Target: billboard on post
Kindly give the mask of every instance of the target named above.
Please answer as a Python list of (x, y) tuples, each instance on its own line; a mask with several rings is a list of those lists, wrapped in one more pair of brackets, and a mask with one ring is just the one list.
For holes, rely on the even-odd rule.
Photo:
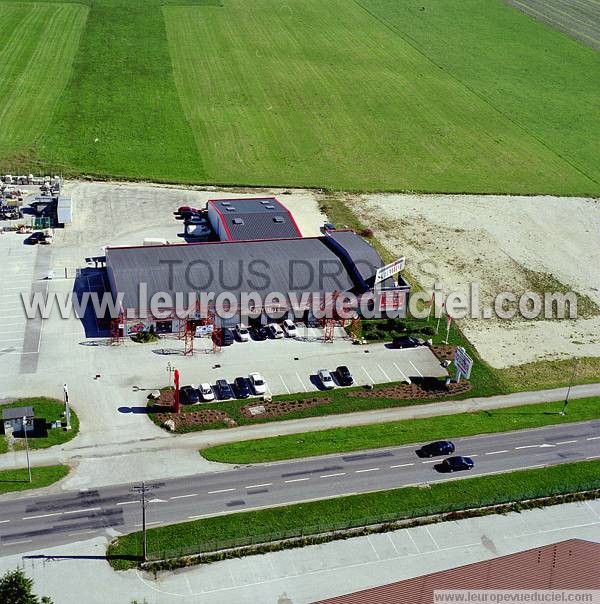
[(377, 304), (379, 312), (402, 311), (406, 308), (407, 293), (406, 289), (387, 289), (385, 290), (379, 290), (376, 292), (377, 296)]
[(377, 269), (375, 277), (375, 285), (400, 272), (404, 269), (405, 265), (405, 257), (401, 257), (393, 262)]
[(457, 372), (457, 381), (459, 380), (460, 376), (462, 376), (469, 380), (471, 372), (473, 365), (473, 359), (470, 358), (463, 347), (457, 347), (455, 353), (455, 357), (454, 362)]

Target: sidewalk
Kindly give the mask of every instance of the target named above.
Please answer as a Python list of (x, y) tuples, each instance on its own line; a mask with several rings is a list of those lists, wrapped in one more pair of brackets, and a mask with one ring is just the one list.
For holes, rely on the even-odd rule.
[[(134, 478), (138, 480), (153, 480), (223, 470), (233, 466), (205, 461), (197, 452), (198, 449), (225, 443), (332, 428), (353, 426), (501, 408), (529, 404), (557, 401), (557, 411), (566, 394), (566, 388), (518, 393), (482, 398), (473, 398), (460, 401), (445, 401), (407, 407), (381, 409), (354, 413), (316, 417), (244, 426), (230, 429), (210, 430), (182, 435), (169, 435), (163, 432), (159, 436), (98, 445), (87, 445), (81, 435), (59, 447), (30, 451), (31, 466), (49, 465), (63, 463), (75, 467), (68, 479), (48, 490), (78, 490), (82, 488), (130, 482)], [(26, 456), (24, 451), (0, 455), (0, 470), (26, 466)], [(600, 383), (576, 386), (571, 389), (570, 398), (574, 399), (600, 395)]]

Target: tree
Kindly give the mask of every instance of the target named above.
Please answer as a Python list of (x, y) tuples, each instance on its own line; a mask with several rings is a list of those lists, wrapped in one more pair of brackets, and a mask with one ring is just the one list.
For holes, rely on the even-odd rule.
[(9, 571), (0, 578), (0, 594), (2, 594), (2, 604), (53, 604), (51, 599), (45, 596), (40, 599), (36, 595), (32, 593), (33, 584), (33, 580), (29, 578), (21, 568), (18, 568), (13, 571)]

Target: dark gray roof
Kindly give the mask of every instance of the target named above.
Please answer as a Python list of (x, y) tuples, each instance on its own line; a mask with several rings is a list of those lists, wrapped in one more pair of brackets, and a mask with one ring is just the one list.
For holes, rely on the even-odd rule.
[(352, 249), (354, 259), (361, 267), (359, 274), (351, 267), (341, 251), (326, 237), (260, 241), (203, 243), (199, 244), (114, 248), (106, 249), (108, 271), (112, 271), (116, 292), (122, 292), (124, 308), (140, 309), (142, 305), (138, 300), (138, 283), (147, 283), (148, 301), (155, 293), (165, 292), (174, 297), (176, 292), (210, 292), (216, 295), (228, 291), (237, 296), (242, 292), (257, 292), (263, 296), (271, 292), (280, 292), (285, 295), (289, 292), (310, 292), (331, 293), (335, 291), (361, 293), (365, 290), (363, 275), (370, 279), (382, 262), (376, 251), (356, 234), (350, 232), (344, 236), (344, 244)]
[(295, 238), (302, 236), (291, 214), (286, 207), (273, 197), (251, 198), (209, 200), (208, 204), (213, 206), (219, 213), (229, 232), (231, 241)]
[(14, 407), (6, 408), (2, 410), (2, 420), (22, 419), (24, 417), (34, 417), (34, 413), (33, 409), (30, 405), (29, 407)]

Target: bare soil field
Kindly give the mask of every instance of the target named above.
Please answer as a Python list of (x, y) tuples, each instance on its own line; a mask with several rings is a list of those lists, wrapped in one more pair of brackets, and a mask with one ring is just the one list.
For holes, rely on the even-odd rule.
[(396, 256), (406, 256), (408, 270), (426, 289), (430, 289), (435, 281), (441, 282), (445, 292), (467, 291), (471, 282), (480, 284), (482, 304), (488, 305), (496, 294), (507, 290), (520, 296), (524, 291), (574, 291), (578, 296), (580, 318), (571, 320), (541, 319), (532, 320), (464, 319), (461, 324), (465, 334), (492, 366), (499, 368), (548, 359), (563, 359), (572, 356), (600, 357), (600, 317), (597, 312), (600, 301), (600, 202), (594, 199), (542, 197), (411, 195), (366, 195), (351, 206), (363, 223), (373, 229), (376, 237)]
[(506, 3), (516, 8), (520, 11), (556, 29), (581, 41), (600, 52), (600, 3), (596, 0), (547, 0), (505, 0)]

